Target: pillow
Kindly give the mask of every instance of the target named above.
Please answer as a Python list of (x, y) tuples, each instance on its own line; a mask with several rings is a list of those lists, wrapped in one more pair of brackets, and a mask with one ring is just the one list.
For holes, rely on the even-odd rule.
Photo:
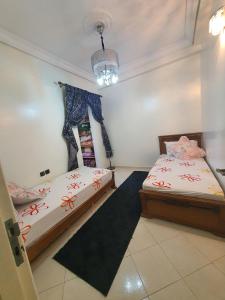
[(198, 158), (204, 157), (206, 154), (204, 150), (198, 147), (197, 142), (198, 141), (190, 140), (185, 136), (182, 136), (176, 144), (171, 147), (171, 150), (173, 154), (176, 158), (185, 160), (189, 159)]
[[(168, 156), (176, 157), (176, 151), (179, 151), (176, 146), (177, 146), (177, 143), (179, 143), (180, 139), (179, 141), (165, 142), (164, 142), (166, 146), (166, 152)], [(187, 137), (182, 137), (185, 138), (187, 138), (188, 140), (191, 144), (191, 145), (195, 146), (199, 145), (198, 144), (196, 140), (189, 140)], [(185, 139), (186, 143), (188, 141)], [(179, 144), (181, 147), (182, 145)]]
[(27, 188), (21, 187), (16, 184), (11, 182), (11, 183), (8, 184), (8, 190), (14, 204), (17, 205), (22, 205), (39, 199), (43, 199), (50, 191), (50, 184), (42, 184), (37, 186), (33, 188)]
[(173, 147), (178, 143), (176, 142), (164, 142), (166, 147), (166, 152), (168, 156), (173, 156), (174, 158), (174, 154)]
[(186, 159), (186, 160), (188, 159), (201, 158), (206, 156), (206, 152), (201, 148), (200, 148), (197, 146), (191, 146), (186, 149), (186, 152), (181, 159)]

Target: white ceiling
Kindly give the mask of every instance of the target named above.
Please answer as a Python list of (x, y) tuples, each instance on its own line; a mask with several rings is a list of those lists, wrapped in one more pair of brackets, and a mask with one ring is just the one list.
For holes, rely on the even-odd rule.
[(90, 60), (92, 53), (100, 48), (100, 43), (99, 36), (93, 31), (84, 29), (84, 19), (92, 13), (98, 11), (103, 11), (110, 15), (111, 19), (111, 25), (109, 29), (104, 32), (104, 37), (106, 48), (111, 48), (118, 51), (121, 68), (121, 73), (125, 73), (151, 61), (176, 50), (191, 46), (193, 37), (198, 0), (110, 0), (106, 1), (100, 0), (22, 0), (17, 1), (13, 0), (0, 0), (0, 26), (2, 29), (0, 36), (4, 42), (10, 43), (19, 48), (23, 48), (26, 52), (39, 53), (43, 52), (46, 57), (53, 56), (55, 61), (59, 58), (79, 75), (90, 79), (92, 75)]

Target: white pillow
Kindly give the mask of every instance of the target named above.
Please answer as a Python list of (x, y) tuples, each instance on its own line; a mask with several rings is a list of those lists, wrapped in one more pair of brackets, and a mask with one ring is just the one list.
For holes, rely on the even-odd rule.
[(176, 141), (174, 142), (164, 142), (166, 146), (166, 153), (169, 157), (170, 156), (174, 157), (175, 156), (173, 150), (173, 146), (178, 142)]
[[(173, 147), (176, 145), (178, 141), (173, 141), (171, 142), (164, 142), (166, 146), (166, 152), (168, 156), (176, 157), (176, 153), (174, 153)], [(198, 142), (195, 140), (190, 140), (190, 141), (193, 146), (198, 146)]]
[(48, 183), (42, 184), (32, 188), (27, 188), (21, 187), (14, 183), (9, 183), (8, 186), (8, 190), (14, 204), (17, 205), (22, 205), (36, 200), (45, 198), (46, 196), (50, 191), (50, 183)]

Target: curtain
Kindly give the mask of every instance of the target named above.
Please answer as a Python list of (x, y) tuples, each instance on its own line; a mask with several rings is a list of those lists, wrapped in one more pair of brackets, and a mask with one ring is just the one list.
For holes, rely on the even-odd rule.
[(73, 133), (72, 127), (79, 125), (84, 118), (88, 111), (88, 105), (90, 106), (93, 116), (96, 121), (100, 123), (103, 141), (104, 147), (105, 145), (106, 157), (108, 158), (112, 156), (112, 151), (110, 143), (103, 121), (100, 96), (78, 88), (69, 85), (65, 85), (65, 93), (64, 97), (65, 111), (65, 120), (62, 134), (66, 142), (68, 151), (68, 172), (78, 167), (78, 163), (77, 158), (78, 147)]
[(104, 147), (105, 147), (106, 157), (109, 158), (113, 155), (111, 146), (107, 132), (103, 122), (102, 110), (100, 96), (95, 94), (89, 94), (88, 99), (88, 104), (90, 107), (94, 118), (101, 126), (101, 130)]
[(64, 97), (65, 113), (65, 120), (63, 130), (63, 136), (66, 141), (68, 152), (68, 171), (70, 171), (77, 168), (78, 166), (77, 156), (78, 148), (73, 132), (72, 127), (76, 126), (80, 123), (87, 112), (86, 97), (85, 93), (83, 93), (83, 90), (67, 85), (65, 85)]

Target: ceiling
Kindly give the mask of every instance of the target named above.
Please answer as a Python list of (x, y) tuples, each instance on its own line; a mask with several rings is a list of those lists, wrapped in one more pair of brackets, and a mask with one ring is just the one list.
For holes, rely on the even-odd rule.
[(100, 0), (22, 0), (18, 1), (12, 0), (0, 0), (0, 37), (2, 41), (14, 46), (48, 61), (58, 63), (76, 74), (91, 80), (93, 79), (90, 62), (91, 54), (100, 48), (100, 40), (92, 25), (93, 17), (102, 14), (107, 16), (107, 22), (111, 25), (104, 31), (104, 39), (106, 48), (111, 48), (117, 51), (119, 55), (121, 73), (125, 74), (130, 71), (136, 72), (140, 66), (169, 54), (176, 50), (190, 47), (192, 43), (199, 0), (110, 0), (106, 1)]

